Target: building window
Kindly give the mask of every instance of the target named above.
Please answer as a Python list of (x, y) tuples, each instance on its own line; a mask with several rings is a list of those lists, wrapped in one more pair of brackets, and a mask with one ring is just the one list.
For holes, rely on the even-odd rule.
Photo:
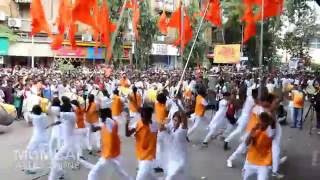
[(309, 47), (312, 48), (320, 49), (320, 37), (315, 38), (311, 39), (309, 43)]

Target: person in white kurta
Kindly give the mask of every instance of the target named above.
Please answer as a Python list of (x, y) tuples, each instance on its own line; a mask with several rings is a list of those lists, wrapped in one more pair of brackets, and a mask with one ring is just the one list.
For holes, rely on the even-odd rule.
[[(52, 128), (52, 129), (49, 146), (49, 151), (51, 159), (52, 158), (54, 157), (55, 153), (62, 145), (61, 129), (61, 125), (57, 125)], [(54, 98), (51, 106), (49, 109), (49, 115), (51, 116), (54, 123), (58, 122), (60, 119), (60, 102), (59, 98)]]
[(31, 114), (29, 114), (29, 118), (31, 121), (33, 125), (33, 129), (32, 136), (27, 146), (26, 151), (27, 152), (30, 163), (27, 163), (31, 166), (26, 168), (27, 169), (26, 173), (35, 173), (36, 164), (34, 164), (32, 156), (33, 157), (37, 157), (37, 155), (48, 152), (49, 138), (46, 128), (48, 124), (48, 120), (46, 115), (42, 112), (41, 108), (39, 105), (35, 105), (32, 109)]
[(207, 145), (209, 140), (210, 140), (212, 136), (217, 134), (218, 129), (223, 127), (226, 125), (227, 121), (226, 114), (227, 110), (228, 102), (230, 95), (230, 93), (224, 93), (223, 96), (224, 96), (222, 100), (220, 100), (219, 104), (219, 108), (218, 110), (212, 119), (209, 125), (209, 131), (206, 136), (204, 140), (203, 141), (203, 145)]
[(69, 99), (63, 96), (62, 101), (63, 101), (63, 105), (61, 106), (60, 119), (63, 141), (63, 145), (55, 155), (55, 156), (52, 160), (51, 169), (49, 175), (48, 180), (55, 180), (59, 178), (63, 177), (63, 163), (70, 158), (76, 159), (77, 157), (77, 143), (75, 143), (75, 136), (76, 116), (72, 109), (72, 106)]
[(178, 111), (173, 114), (172, 123), (167, 127), (163, 127), (165, 126), (160, 127), (160, 132), (157, 138), (163, 138), (166, 155), (166, 164), (165, 168), (166, 176), (165, 180), (189, 180), (188, 173), (188, 160), (187, 143), (188, 145), (187, 138), (187, 120), (186, 115), (181, 112), (182, 111)]
[(247, 125), (253, 107), (254, 107), (258, 94), (258, 89), (253, 89), (251, 94), (253, 95), (251, 96), (247, 96), (246, 100), (242, 109), (242, 111), (240, 116), (237, 122), (237, 127), (225, 140), (225, 149), (228, 149), (228, 143), (229, 143), (237, 137), (241, 138), (240, 137), (241, 133), (243, 133)]

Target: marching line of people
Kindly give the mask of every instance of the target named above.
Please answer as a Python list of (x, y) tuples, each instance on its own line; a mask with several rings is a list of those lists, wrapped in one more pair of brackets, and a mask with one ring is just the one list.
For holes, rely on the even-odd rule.
[[(79, 161), (80, 165), (89, 169), (88, 180), (103, 179), (105, 170), (111, 168), (122, 179), (133, 179), (121, 165), (119, 158), (121, 154), (121, 139), (134, 135), (136, 155), (138, 163), (138, 169), (135, 179), (140, 180), (156, 179), (155, 173), (162, 171), (166, 180), (185, 180), (190, 179), (188, 146), (201, 125), (205, 125), (208, 131), (202, 142), (202, 148), (208, 147), (211, 140), (219, 136), (224, 139), (223, 149), (227, 150), (231, 149), (230, 144), (236, 140), (240, 140), (238, 146), (226, 161), (226, 166), (232, 168), (241, 154), (246, 154), (242, 178), (246, 180), (253, 174), (257, 174), (257, 180), (268, 180), (270, 175), (279, 178), (285, 177), (280, 173), (279, 166), (286, 160), (286, 156), (281, 156), (281, 147), (282, 129), (278, 111), (284, 100), (274, 94), (276, 86), (271, 79), (266, 85), (258, 81), (238, 82), (231, 86), (219, 82), (215, 91), (215, 106), (208, 98), (208, 87), (201, 82), (196, 84), (193, 80), (184, 81), (182, 88), (178, 90), (168, 83), (159, 85), (153, 84), (148, 88), (139, 86), (140, 82), (131, 81), (123, 74), (118, 82), (112, 85), (114, 89), (110, 90), (111, 85), (98, 85), (100, 81), (87, 83), (82, 96), (66, 89), (72, 87), (67, 82), (63, 85), (65, 89), (59, 93), (53, 93), (51, 99), (45, 98), (35, 87), (25, 100), (25, 118), (28, 123), (33, 125), (33, 134), (27, 147), (27, 152), (38, 153), (47, 150), (51, 163), (49, 180), (55, 180), (63, 177), (68, 169), (64, 168), (62, 163), (71, 159)], [(290, 103), (287, 107), (293, 128), (302, 128), (302, 118), (305, 96), (300, 86), (288, 82), (283, 89), (283, 93), (287, 93)], [(100, 157), (96, 164), (90, 164), (84, 154), (85, 149), (91, 155)], [(36, 165), (27, 169), (26, 173), (35, 173), (37, 169)], [(209, 110), (216, 109), (211, 118), (205, 111)], [(51, 137), (47, 136), (51, 129)], [(244, 84), (245, 90), (241, 89)]]

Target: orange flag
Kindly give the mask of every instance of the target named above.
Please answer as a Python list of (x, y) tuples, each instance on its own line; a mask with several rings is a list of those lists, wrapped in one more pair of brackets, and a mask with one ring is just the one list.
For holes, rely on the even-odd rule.
[(181, 29), (182, 22), (181, 13), (181, 7), (180, 7), (175, 11), (173, 12), (171, 17), (168, 23), (168, 27), (176, 28), (178, 31), (178, 38), (175, 42), (174, 45), (178, 46), (180, 45), (182, 49), (183, 50), (186, 46), (192, 39), (193, 31), (192, 33), (192, 28), (190, 20), (190, 18), (184, 10), (183, 27), (183, 29)]
[(51, 34), (50, 29), (47, 21), (45, 15), (41, 1), (42, 0), (32, 0), (31, 4), (30, 5), (31, 27), (32, 25), (31, 35), (35, 35), (35, 34), (40, 32), (44, 32), (49, 34), (49, 37)]
[(256, 22), (254, 17), (252, 5), (247, 3), (244, 15), (242, 19), (245, 23), (244, 33), (244, 37), (243, 41), (246, 42), (252, 37), (256, 35)]
[(167, 17), (165, 12), (164, 10), (159, 18), (157, 25), (159, 29), (160, 32), (165, 35), (167, 34)]
[(134, 33), (135, 35), (136, 40), (139, 40), (139, 36), (138, 27), (140, 20), (140, 12), (139, 3), (138, 5), (137, 1), (135, 1), (133, 9), (133, 17), (132, 21), (133, 25), (132, 23)]
[(75, 49), (76, 47), (75, 33), (77, 32), (77, 25), (75, 23), (71, 23), (73, 24), (70, 24), (69, 31), (68, 36), (69, 34), (69, 39), (72, 49)]
[[(271, 17), (278, 16), (280, 15), (283, 9), (283, 6), (284, 0), (265, 0), (264, 2), (264, 6), (263, 19), (266, 19)], [(262, 8), (261, 6), (260, 10), (255, 17), (256, 20), (261, 20), (262, 18)], [(258, 1), (258, 5), (259, 3), (262, 7), (262, 0), (255, 0)]]
[[(207, 13), (205, 17), (205, 19), (212, 23), (212, 25), (214, 25), (218, 27), (220, 27), (222, 26), (222, 22), (220, 6), (220, 0), (210, 0), (209, 3), (209, 7)], [(201, 13), (203, 17), (204, 13), (205, 12)]]
[(100, 15), (98, 19), (99, 19), (100, 25), (99, 29), (101, 34), (102, 43), (103, 42), (107, 49), (107, 59), (110, 59), (112, 55), (112, 49), (110, 40), (111, 38), (112, 33), (116, 30), (116, 25), (110, 21), (109, 10), (106, 2), (104, 1), (102, 6), (101, 6), (99, 15)]
[(75, 3), (75, 4), (72, 10), (72, 15), (73, 21), (79, 21), (90, 26), (94, 29), (98, 28), (97, 27), (94, 19), (92, 15), (91, 14), (91, 10), (93, 10), (97, 3), (97, 0), (76, 0)]
[(51, 49), (56, 50), (60, 49), (64, 40), (64, 35), (62, 34), (58, 34), (54, 36), (51, 44)]

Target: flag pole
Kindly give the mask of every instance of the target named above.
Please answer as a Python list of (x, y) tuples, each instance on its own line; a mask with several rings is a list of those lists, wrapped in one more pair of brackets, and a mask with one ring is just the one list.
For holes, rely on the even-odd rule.
[[(31, 67), (34, 68), (35, 67), (34, 56), (33, 50), (31, 52)], [(32, 50), (34, 47), (34, 35), (32, 35), (31, 38), (31, 44)]]
[(184, 40), (183, 41), (184, 33), (184, 0), (182, 0), (181, 3), (180, 9), (181, 15), (181, 20), (180, 27), (181, 31), (180, 38), (180, 44), (181, 56), (180, 54), (181, 58), (181, 62), (183, 63), (184, 49), (183, 47), (184, 45), (183, 46)]
[(259, 74), (260, 72), (259, 77), (260, 77), (259, 84), (260, 82), (259, 92), (259, 96), (260, 98), (262, 94), (261, 90), (262, 90), (261, 86), (262, 88), (262, 79), (263, 71), (262, 67), (263, 61), (263, 46), (264, 42), (263, 44), (264, 37), (263, 39), (264, 29), (264, 2), (265, 4), (264, 0), (262, 0), (262, 6), (261, 10), (262, 16), (261, 22), (260, 39), (260, 44), (259, 61)]
[[(122, 7), (118, 21), (116, 25), (116, 29), (112, 36), (111, 45), (110, 44), (111, 48), (111, 52), (110, 52), (112, 55), (113, 51), (115, 42), (116, 36), (117, 38), (118, 33), (121, 23), (122, 20), (124, 15), (125, 10), (125, 6), (126, 6), (128, 0), (125, 0), (122, 6)], [(107, 46), (106, 48), (106, 53), (107, 51)], [(107, 57), (107, 52), (106, 55)]]
[(200, 31), (204, 21), (204, 19), (207, 13), (210, 3), (210, 1), (208, 1), (204, 14), (201, 19), (200, 24), (199, 26), (195, 37), (189, 54), (185, 65), (180, 79), (178, 83), (177, 88), (176, 94), (178, 93), (178, 89), (179, 90), (185, 75), (186, 70), (188, 66), (189, 60), (190, 62), (191, 55), (194, 49), (195, 44), (199, 35)]

